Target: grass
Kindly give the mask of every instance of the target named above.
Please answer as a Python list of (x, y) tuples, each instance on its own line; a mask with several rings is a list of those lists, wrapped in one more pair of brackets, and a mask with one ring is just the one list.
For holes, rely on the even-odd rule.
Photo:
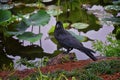
[(118, 60), (112, 60), (108, 61), (104, 61), (92, 63), (85, 67), (86, 70), (91, 72), (95, 74), (97, 73), (98, 74), (111, 74), (115, 73), (120, 72), (120, 61)]
[[(119, 72), (120, 72), (120, 60), (108, 60), (104, 61), (105, 60), (97, 62), (96, 62), (89, 64), (83, 68), (81, 69), (75, 69), (71, 71), (60, 70), (53, 72), (45, 74), (42, 73), (38, 67), (38, 72), (32, 74), (22, 79), (23, 80), (68, 80), (70, 78), (73, 80), (104, 80), (98, 75), (107, 74), (113, 74)], [(16, 80), (20, 79), (20, 78), (14, 75), (15, 76), (11, 76), (7, 79), (12, 80)]]
[(9, 71), (13, 70), (13, 63), (10, 63), (9, 66), (5, 64), (2, 65), (2, 67), (0, 67), (0, 71)]
[(93, 48), (97, 51), (98, 51), (103, 55), (109, 57), (114, 57), (112, 56), (119, 57), (120, 57), (120, 40), (117, 40), (115, 36), (116, 35), (111, 33), (107, 36), (107, 40), (105, 42), (99, 41), (98, 40), (93, 42)]

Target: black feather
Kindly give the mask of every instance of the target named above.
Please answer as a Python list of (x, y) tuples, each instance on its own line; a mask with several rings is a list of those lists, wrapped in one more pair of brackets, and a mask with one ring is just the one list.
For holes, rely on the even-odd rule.
[(54, 32), (54, 35), (56, 39), (62, 47), (66, 48), (67, 49), (67, 53), (68, 52), (74, 48), (79, 50), (83, 52), (93, 60), (94, 60), (94, 61), (98, 59), (91, 53), (95, 53), (96, 52), (92, 50), (83, 46), (83, 44), (73, 36), (67, 31), (63, 28), (63, 25), (59, 20), (56, 24)]

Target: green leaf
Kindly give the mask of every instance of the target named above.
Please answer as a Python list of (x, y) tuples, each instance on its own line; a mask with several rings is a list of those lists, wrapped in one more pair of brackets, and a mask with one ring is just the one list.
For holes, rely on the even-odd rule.
[(16, 35), (23, 34), (25, 31), (29, 26), (23, 21), (19, 22), (19, 23), (8, 26), (8, 28), (12, 29), (10, 30), (8, 30), (7, 33), (11, 35)]
[(113, 1), (114, 6), (115, 5), (119, 5), (120, 4), (120, 0), (116, 1)]
[(64, 12), (60, 9), (60, 7), (52, 5), (48, 7), (47, 12), (49, 14), (53, 16), (56, 16), (61, 14), (62, 13)]
[(73, 27), (77, 29), (84, 29), (88, 27), (89, 25), (85, 23), (75, 23), (70, 26)]
[[(52, 26), (48, 33), (49, 33), (49, 34), (54, 32), (55, 26)], [(63, 27), (66, 28), (68, 27), (69, 23), (63, 23)]]
[(88, 38), (84, 36), (80, 35), (76, 35), (74, 32), (70, 31), (67, 31), (71, 34), (77, 39), (81, 42), (83, 42), (87, 40)]
[(120, 24), (120, 18), (118, 17), (119, 18), (112, 17), (110, 18), (105, 18), (102, 20), (114, 22), (116, 24)]
[(12, 16), (10, 11), (6, 10), (0, 10), (0, 25), (4, 24), (3, 23), (8, 21)]
[(11, 9), (15, 6), (12, 4), (0, 4), (0, 9), (5, 10)]
[(26, 32), (22, 34), (17, 36), (18, 38), (22, 40), (26, 40), (32, 42), (34, 42), (41, 39), (42, 35), (42, 33), (36, 34), (35, 34), (31, 32)]
[(58, 10), (60, 11), (54, 10), (47, 10), (47, 13), (53, 16), (56, 16), (61, 14), (62, 13), (64, 12), (62, 11)]
[(106, 11), (107, 10), (114, 10), (119, 11), (120, 10), (120, 6), (116, 5), (109, 5), (104, 7)]
[(36, 13), (34, 13), (30, 15), (29, 19), (25, 19), (26, 23), (29, 25), (35, 25), (42, 26), (46, 25), (49, 21), (50, 20), (50, 16), (51, 15), (47, 14), (47, 12), (43, 10), (40, 10)]

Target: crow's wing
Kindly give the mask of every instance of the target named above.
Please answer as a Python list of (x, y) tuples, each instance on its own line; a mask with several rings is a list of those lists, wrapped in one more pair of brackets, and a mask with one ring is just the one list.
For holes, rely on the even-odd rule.
[(62, 47), (69, 47), (79, 49), (77, 48), (83, 47), (82, 42), (81, 44), (79, 40), (78, 40), (68, 32), (66, 30), (65, 33), (60, 35), (59, 36), (58, 42), (62, 45), (64, 46)]

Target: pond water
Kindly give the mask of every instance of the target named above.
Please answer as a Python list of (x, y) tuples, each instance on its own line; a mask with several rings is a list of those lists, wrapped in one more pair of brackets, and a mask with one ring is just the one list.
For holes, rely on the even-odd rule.
[[(54, 17), (51, 17), (51, 19), (49, 23), (50, 24), (48, 24), (45, 26), (41, 28), (41, 32), (44, 33), (42, 38), (41, 41), (42, 44), (41, 45), (44, 51), (44, 52), (49, 53), (53, 53), (57, 48), (56, 44), (55, 44), (49, 39), (46, 40), (46, 37), (50, 36), (48, 34), (48, 32), (51, 27), (52, 26), (56, 24), (56, 21)], [(106, 40), (106, 36), (111, 32), (113, 31), (114, 27), (111, 25), (107, 26), (109, 25), (103, 24), (101, 28), (97, 31), (93, 30), (91, 30), (85, 33), (81, 31), (80, 34), (88, 37), (93, 40), (98, 40), (105, 41)], [(81, 60), (79, 59), (84, 59), (88, 58), (83, 52), (82, 55), (80, 51), (79, 53), (79, 51), (74, 49), (75, 50), (73, 50), (70, 52), (75, 52), (77, 56), (77, 59)], [(86, 41), (88, 42), (82, 42), (84, 46), (92, 49), (92, 45), (91, 41)], [(35, 26), (37, 27), (34, 27), (33, 32), (35, 33), (39, 33), (39, 27)], [(76, 33), (77, 34), (79, 34), (78, 30), (71, 28), (70, 31), (72, 31)], [(25, 46), (31, 45), (29, 42), (25, 41), (24, 43), (24, 47)], [(38, 41), (32, 44), (40, 45), (40, 41)], [(31, 26), (28, 30), (29, 32), (31, 30)], [(98, 53), (99, 54), (94, 54), (97, 56), (100, 54)]]
[[(101, 20), (103, 18), (108, 16), (109, 17), (113, 16), (109, 14), (104, 11), (103, 7), (99, 6), (93, 6), (92, 8), (88, 8), (89, 12), (88, 10), (88, 13), (92, 13), (99, 19), (101, 26), (98, 30), (91, 29), (86, 32), (82, 31), (81, 30), (80, 35), (82, 35), (86, 36), (91, 39), (94, 40), (99, 40), (104, 41), (106, 40), (106, 36), (111, 32), (114, 30), (114, 26), (112, 24), (108, 25)], [(21, 41), (23, 46), (36, 45), (34, 44), (41, 46), (43, 50), (44, 53), (48, 53), (50, 54), (54, 53), (55, 50), (57, 50), (57, 48), (56, 44), (52, 41), (50, 40), (52, 39), (46, 39), (46, 37), (49, 37), (48, 30), (49, 32), (50, 28), (56, 24), (56, 20), (54, 16), (53, 18), (51, 15), (51, 18), (48, 24), (43, 27), (39, 28), (38, 26), (32, 26), (28, 29), (27, 30), (27, 31), (31, 31), (35, 33), (39, 33), (39, 32), (43, 33), (42, 39), (41, 40), (34, 43), (32, 43), (25, 41)], [(89, 58), (83, 53), (75, 49), (74, 49), (70, 52), (75, 52), (78, 60), (81, 60)], [(23, 66), (19, 67), (18, 66), (16, 63), (16, 61), (20, 59), (20, 56), (14, 55), (15, 56), (8, 55), (8, 57), (12, 58), (15, 64), (15, 68), (16, 68), (21, 70), (26, 68), (26, 67), (22, 65)], [(86, 41), (88, 42), (82, 42), (85, 47), (93, 49), (92, 48), (92, 42), (90, 41)], [(72, 28), (68, 30), (75, 32), (77, 34), (79, 34), (78, 30)], [(97, 53), (93, 55), (98, 56), (100, 55), (99, 52), (95, 52)], [(41, 60), (39, 58), (35, 58), (35, 61)], [(37, 56), (39, 54), (32, 54)], [(30, 56), (32, 56), (31, 54)], [(40, 55), (40, 52), (39, 53)]]
[[(105, 16), (105, 17), (109, 16), (107, 17), (113, 16), (105, 12), (102, 6), (93, 6), (93, 7), (88, 9), (89, 11), (87, 12), (91, 12), (96, 15), (96, 17), (100, 18), (99, 19), (101, 24), (101, 27), (98, 31), (92, 30), (86, 32), (82, 32), (81, 30), (80, 35), (88, 36), (87, 37), (93, 40), (100, 40), (104, 42), (105, 40), (106, 42), (106, 36), (114, 30), (114, 26), (112, 24), (108, 25), (100, 20), (102, 18)], [(44, 51), (44, 52), (49, 53), (53, 53), (57, 48), (56, 44), (55, 44), (49, 39), (45, 40), (47, 39), (45, 38), (49, 36), (48, 32), (52, 26), (54, 26), (56, 23), (56, 19), (53, 17), (52, 16), (50, 21), (46, 26), (42, 27), (41, 28), (40, 32), (44, 33), (42, 38), (41, 41), (42, 44), (41, 45)], [(79, 60), (83, 59), (87, 59), (88, 57), (83, 53), (77, 50), (74, 49), (70, 52), (75, 52), (77, 56), (78, 61)], [(84, 46), (92, 49), (92, 42), (90, 41), (86, 41), (88, 42), (82, 42)], [(39, 33), (39, 28), (38, 26), (34, 26), (33, 31), (35, 33)], [(79, 35), (79, 34), (78, 30), (72, 28), (70, 29), (69, 30), (74, 32)], [(24, 42), (24, 46), (30, 45), (30, 43), (28, 42)], [(32, 44), (40, 45), (40, 41), (38, 41)], [(97, 53), (93, 55), (98, 56), (101, 54)], [(27, 30), (30, 31), (32, 27), (31, 27)]]

